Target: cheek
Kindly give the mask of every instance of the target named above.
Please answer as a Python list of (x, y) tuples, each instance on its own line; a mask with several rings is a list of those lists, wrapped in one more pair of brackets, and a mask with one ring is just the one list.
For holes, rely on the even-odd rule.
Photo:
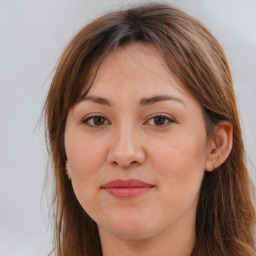
[(97, 195), (100, 185), (98, 182), (96, 174), (99, 173), (95, 170), (99, 170), (101, 166), (101, 162), (100, 158), (101, 152), (101, 148), (95, 144), (93, 148), (85, 141), (80, 140), (69, 145), (67, 155), (70, 166), (72, 173), (72, 183), (73, 189), (77, 199), (83, 208), (89, 214), (91, 209), (95, 208), (95, 202), (97, 201), (97, 197), (94, 195)]
[(159, 145), (158, 149), (154, 151), (154, 154), (152, 154), (152, 159), (154, 159), (154, 165), (158, 173), (159, 179), (163, 182), (167, 183), (168, 192), (177, 194), (178, 199), (181, 195), (185, 196), (185, 193), (195, 193), (199, 190), (204, 173), (204, 168), (206, 156), (205, 149), (205, 144), (203, 139), (197, 138), (187, 138), (183, 136), (179, 138), (178, 136), (170, 142), (165, 144)]
[[(181, 144), (172, 144), (172, 150), (166, 150), (158, 153), (160, 162), (156, 161), (156, 167), (158, 171), (157, 175), (159, 188), (162, 192), (159, 200), (163, 202), (160, 208), (163, 212), (166, 212), (166, 219), (169, 213), (173, 213), (173, 218), (179, 218), (179, 216), (183, 216), (186, 212), (194, 212), (196, 209), (202, 181), (204, 175), (203, 160), (202, 156), (198, 150), (192, 145), (187, 143), (182, 146)], [(201, 161), (197, 158), (200, 154)], [(168, 205), (168, 211), (165, 210)]]
[(77, 134), (74, 136), (66, 136), (66, 150), (67, 156), (72, 174), (72, 183), (74, 191), (78, 200), (84, 208), (89, 208), (95, 198), (95, 195), (100, 186), (99, 181), (97, 178), (102, 166), (105, 160), (105, 153), (103, 145), (99, 143), (95, 143), (95, 140), (89, 140), (82, 137)]
[(98, 142), (100, 140), (91, 140), (87, 138), (83, 138), (82, 136), (76, 136), (72, 138), (72, 137), (66, 139), (66, 148), (67, 156), (72, 172), (78, 177), (82, 178), (82, 176), (87, 176), (95, 172), (95, 170), (99, 169), (105, 159), (105, 152), (103, 144)]
[[(170, 142), (160, 144), (155, 148), (154, 152), (156, 163), (166, 165), (166, 170), (170, 170), (170, 168), (177, 171), (181, 168), (187, 167), (187, 170), (192, 169), (196, 166), (203, 166), (204, 161), (206, 157), (205, 144), (203, 140), (199, 139), (197, 140), (184, 137), (178, 138), (173, 139), (170, 139)], [(155, 155), (157, 152), (157, 156)]]

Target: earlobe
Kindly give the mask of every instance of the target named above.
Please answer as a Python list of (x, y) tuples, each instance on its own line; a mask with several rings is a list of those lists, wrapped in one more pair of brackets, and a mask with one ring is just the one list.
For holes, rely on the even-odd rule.
[(209, 150), (205, 168), (206, 171), (210, 172), (222, 165), (228, 157), (231, 151), (233, 143), (233, 127), (231, 123), (227, 121), (219, 121), (215, 126), (215, 134), (209, 145)]
[(70, 168), (68, 160), (66, 162), (66, 170), (69, 170)]
[(71, 173), (70, 166), (67, 160), (66, 162), (66, 173), (69, 179), (71, 180)]

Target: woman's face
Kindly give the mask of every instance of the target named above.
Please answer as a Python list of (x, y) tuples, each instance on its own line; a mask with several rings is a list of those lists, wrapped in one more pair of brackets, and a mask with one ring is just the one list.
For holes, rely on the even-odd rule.
[(207, 156), (209, 149), (202, 110), (198, 102), (180, 85), (175, 80), (166, 67), (160, 54), (152, 45), (137, 43), (125, 47), (121, 47), (115, 52), (109, 54), (101, 66), (94, 82), (89, 92), (68, 114), (65, 133), (65, 146), (67, 157), (67, 165), (71, 172), (73, 189), (78, 200), (83, 208), (91, 217), (98, 224), (100, 235), (111, 235), (128, 239), (141, 239), (159, 236), (175, 230), (181, 233), (193, 233), (195, 222), (196, 208), (201, 184), (208, 160)]

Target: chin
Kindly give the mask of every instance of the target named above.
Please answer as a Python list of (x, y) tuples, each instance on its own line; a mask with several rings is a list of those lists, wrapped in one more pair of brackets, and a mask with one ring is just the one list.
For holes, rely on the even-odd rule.
[(127, 240), (141, 240), (146, 239), (153, 236), (155, 228), (151, 226), (149, 222), (147, 221), (143, 221), (140, 219), (124, 219), (120, 220), (115, 220), (107, 226), (104, 227), (104, 229), (113, 234), (117, 237), (120, 238)]

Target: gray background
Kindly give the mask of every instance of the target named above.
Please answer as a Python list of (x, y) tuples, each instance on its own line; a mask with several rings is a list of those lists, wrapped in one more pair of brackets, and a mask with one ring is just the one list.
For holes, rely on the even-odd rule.
[[(44, 141), (43, 124), (37, 127), (47, 90), (49, 86), (55, 66), (64, 47), (72, 36), (84, 25), (95, 17), (108, 11), (120, 7), (124, 7), (136, 1), (99, 0), (0, 0), (0, 161), (0, 255), (16, 256), (46, 256), (51, 247), (51, 225), (49, 224), (48, 213), (47, 193), (43, 194), (44, 178), (48, 158)], [(229, 60), (234, 80), (243, 129), (246, 147), (250, 160), (249, 169), (255, 183), (256, 179), (255, 170), (252, 166), (256, 164), (255, 148), (256, 136), (255, 130), (256, 124), (256, 84), (256, 0), (171, 0), (166, 2), (172, 3), (201, 20), (208, 27), (221, 43)]]

